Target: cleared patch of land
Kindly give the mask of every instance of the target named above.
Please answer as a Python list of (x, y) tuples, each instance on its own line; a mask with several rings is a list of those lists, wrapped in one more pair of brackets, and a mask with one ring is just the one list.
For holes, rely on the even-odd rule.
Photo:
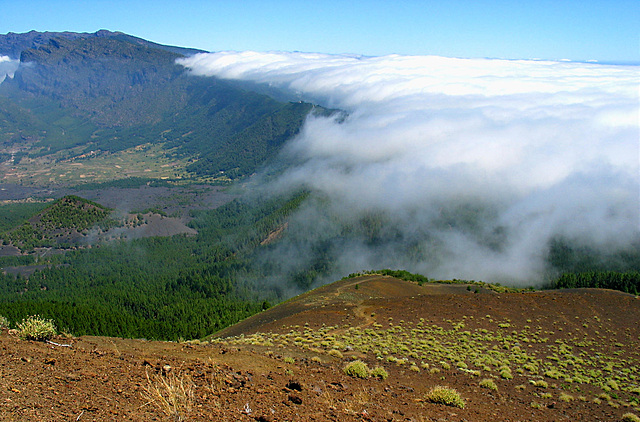
[[(83, 152), (86, 147), (60, 153), (48, 155), (37, 158), (23, 157), (17, 165), (10, 161), (0, 164), (0, 180), (5, 183), (36, 187), (40, 186), (63, 185), (70, 186), (90, 182), (104, 182), (132, 177), (179, 180), (194, 178), (184, 170), (187, 165), (191, 160), (185, 157), (175, 157), (174, 150), (166, 149), (161, 144), (146, 144), (115, 153), (109, 153), (97, 151)], [(216, 179), (212, 178), (209, 182)]]
[(133, 188), (106, 187), (88, 190), (82, 189), (67, 188), (63, 186), (36, 189), (17, 185), (5, 185), (0, 191), (0, 207), (19, 202), (49, 202), (66, 195), (76, 195), (124, 213), (142, 213), (153, 211), (185, 220), (189, 219), (191, 210), (213, 209), (232, 201), (238, 195), (227, 193), (223, 187), (204, 184), (192, 184), (181, 186), (153, 186), (145, 185)]
[(145, 212), (151, 210), (160, 211), (167, 215), (189, 220), (191, 210), (206, 209), (213, 209), (225, 204), (237, 197), (237, 195), (227, 193), (223, 187), (200, 184), (194, 185), (167, 187), (155, 187), (146, 185), (136, 188), (111, 188), (77, 191), (77, 195), (96, 202), (108, 207), (130, 213)]

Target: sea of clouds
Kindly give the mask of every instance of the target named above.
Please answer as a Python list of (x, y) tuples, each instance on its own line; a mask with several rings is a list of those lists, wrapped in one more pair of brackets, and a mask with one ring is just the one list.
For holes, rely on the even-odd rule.
[[(561, 237), (610, 252), (636, 247), (640, 238), (639, 67), (587, 63), (522, 60), (473, 59), (395, 55), (376, 57), (280, 52), (221, 52), (195, 55), (178, 61), (193, 74), (262, 83), (288, 91), (301, 99), (347, 112), (333, 117), (309, 116), (300, 134), (287, 145), (282, 157), (293, 164), (267, 187), (276, 191), (307, 187), (319, 196), (329, 215), (310, 202), (292, 219), (289, 228), (298, 232), (296, 244), (282, 245), (280, 255), (302, 267), (314, 242), (302, 240), (326, 237), (336, 220), (342, 223), (373, 213), (388, 227), (389, 242), (351, 241), (343, 245), (336, 262), (339, 273), (382, 267), (402, 268), (441, 278), (462, 278), (527, 283), (538, 281), (545, 273), (550, 240)], [(411, 254), (404, 245), (412, 244)]]

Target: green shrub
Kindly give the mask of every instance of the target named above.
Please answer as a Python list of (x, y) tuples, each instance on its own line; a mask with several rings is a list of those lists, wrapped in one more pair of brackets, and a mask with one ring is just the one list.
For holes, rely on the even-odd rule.
[(640, 422), (640, 417), (632, 413), (625, 413), (622, 417), (622, 422)]
[(369, 368), (368, 368), (367, 364), (359, 360), (354, 361), (349, 363), (344, 367), (344, 372), (348, 375), (353, 377), (362, 378), (368, 378), (370, 374)]
[(19, 337), (25, 340), (47, 341), (55, 335), (56, 335), (56, 328), (54, 322), (51, 320), (46, 320), (37, 315), (32, 315), (18, 324)]
[(328, 354), (331, 356), (341, 359), (343, 358), (343, 354), (338, 350), (336, 349), (332, 349), (330, 350), (329, 350)]
[(481, 380), (479, 384), (480, 387), (489, 389), (495, 391), (499, 390), (494, 380), (490, 378), (486, 378), (482, 380)]
[(454, 389), (442, 386), (435, 386), (429, 390), (425, 397), (425, 401), (438, 404), (442, 404), (448, 406), (456, 407), (460, 408), (464, 408), (465, 404), (459, 393)]
[(546, 381), (542, 380), (537, 380), (535, 381), (531, 381), (532, 385), (539, 388), (546, 388), (548, 387), (548, 383)]
[(611, 379), (606, 382), (606, 385), (613, 390), (618, 390), (620, 389), (618, 384), (615, 380)]
[(550, 378), (557, 379), (561, 378), (561, 376), (562, 376), (560, 372), (554, 369), (552, 369), (545, 372), (544, 375)]
[(378, 366), (379, 367), (376, 367), (370, 371), (370, 376), (379, 378), (385, 380), (388, 376), (388, 374), (386, 370), (382, 367)]
[(5, 317), (1, 315), (0, 316), (0, 329), (2, 329), (9, 328), (10, 324), (8, 319)]
[(566, 393), (562, 393), (559, 397), (559, 400), (566, 402), (570, 402), (574, 400), (574, 398), (573, 396)]
[(500, 376), (505, 379), (513, 379), (513, 376), (509, 367), (504, 367), (500, 369)]

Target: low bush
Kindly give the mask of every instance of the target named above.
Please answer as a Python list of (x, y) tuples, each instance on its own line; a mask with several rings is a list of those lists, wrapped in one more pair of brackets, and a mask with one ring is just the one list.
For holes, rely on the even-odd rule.
[(328, 353), (330, 356), (335, 357), (341, 359), (343, 358), (343, 355), (339, 350), (335, 349), (330, 349)]
[(495, 391), (499, 390), (494, 380), (490, 378), (485, 378), (479, 382), (479, 386), (483, 388), (486, 388)]
[(367, 364), (359, 360), (354, 361), (349, 363), (344, 367), (344, 372), (348, 375), (353, 377), (362, 378), (367, 378), (371, 375)]
[(513, 379), (513, 376), (511, 371), (510, 368), (506, 367), (502, 367), (500, 370), (500, 376), (505, 379), (509, 379), (507, 380)]
[(442, 404), (448, 406), (463, 408), (465, 407), (465, 403), (459, 393), (454, 389), (442, 386), (435, 386), (427, 393), (425, 397), (425, 401), (438, 404)]
[(541, 388), (546, 388), (548, 387), (548, 383), (546, 381), (542, 380), (534, 380), (536, 381), (531, 381), (531, 384), (536, 387)]
[(51, 320), (47, 320), (37, 315), (32, 315), (27, 318), (22, 320), (22, 322), (18, 324), (18, 329), (19, 337), (25, 340), (47, 341), (57, 334), (56, 328), (54, 322)]
[(622, 422), (640, 422), (640, 417), (632, 413), (625, 413), (622, 417)]
[(566, 393), (562, 393), (559, 397), (559, 400), (566, 402), (570, 402), (574, 400), (574, 398), (573, 396)]
[(378, 366), (379, 367), (376, 367), (370, 371), (370, 376), (379, 378), (385, 380), (388, 376), (388, 374), (386, 370), (382, 367)]

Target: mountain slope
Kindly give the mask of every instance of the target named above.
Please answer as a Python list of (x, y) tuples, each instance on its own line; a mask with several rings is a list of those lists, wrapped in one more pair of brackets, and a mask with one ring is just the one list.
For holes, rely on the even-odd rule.
[(47, 156), (57, 162), (87, 155), (110, 154), (147, 144), (160, 145), (170, 156), (199, 161), (189, 169), (203, 176), (211, 170), (217, 178), (222, 171), (237, 177), (251, 173), (278, 150), (284, 141), (296, 133), (312, 107), (308, 104), (282, 103), (264, 95), (246, 91), (234, 84), (216, 79), (190, 76), (174, 60), (195, 51), (158, 45), (123, 34), (99, 32), (95, 34), (16, 34), (0, 35), (0, 53), (9, 51), (8, 45), (19, 35), (23, 35), (21, 42), (16, 42), (12, 51), (31, 45), (20, 52), (21, 64), (14, 76), (0, 84), (0, 118), (4, 124), (0, 132), (0, 154), (18, 164), (21, 155), (35, 158)]
[[(640, 301), (633, 296), (608, 290), (587, 289), (525, 293), (470, 292), (462, 285), (419, 285), (389, 277), (371, 275), (332, 284), (294, 299), (307, 307), (304, 311), (276, 318), (268, 324), (242, 332), (243, 336), (223, 338), (212, 342), (155, 342), (98, 337), (57, 338), (53, 341), (70, 347), (21, 340), (4, 330), (0, 337), (0, 363), (10, 369), (3, 375), (0, 393), (3, 414), (9, 420), (48, 420), (58, 418), (104, 420), (153, 420), (277, 421), (284, 420), (347, 421), (462, 420), (485, 421), (620, 420), (625, 413), (639, 414), (638, 367), (640, 363), (638, 348)], [(464, 401), (464, 409), (428, 401), (428, 392), (437, 385), (455, 389)], [(348, 376), (344, 367), (358, 359), (385, 376)], [(171, 405), (163, 405), (162, 398), (175, 398)]]

